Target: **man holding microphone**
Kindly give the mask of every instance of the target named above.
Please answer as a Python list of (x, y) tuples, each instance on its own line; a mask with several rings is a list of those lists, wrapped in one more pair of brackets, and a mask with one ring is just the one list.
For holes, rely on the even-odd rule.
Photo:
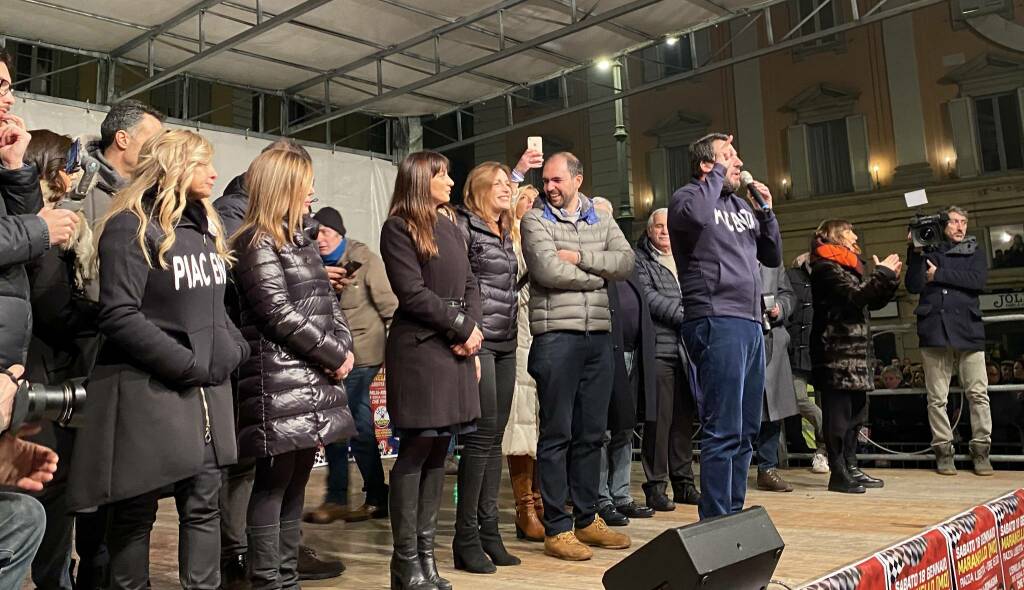
[(772, 268), (781, 265), (781, 239), (769, 189), (759, 182), (750, 182), (751, 199), (739, 196), (742, 161), (732, 144), (733, 136), (717, 133), (705, 136), (690, 146), (692, 180), (670, 198), (668, 221), (673, 254), (677, 263), (684, 310), (682, 335), (693, 364), (692, 374), (702, 430), (699, 515), (702, 519), (737, 512), (743, 508), (753, 440), (759, 430), (764, 390), (765, 364), (759, 263)]

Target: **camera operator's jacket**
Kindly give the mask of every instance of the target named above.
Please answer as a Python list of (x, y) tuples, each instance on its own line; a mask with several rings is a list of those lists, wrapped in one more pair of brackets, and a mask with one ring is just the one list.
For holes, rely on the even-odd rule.
[[(977, 240), (972, 236), (955, 245), (945, 239), (935, 249), (922, 253), (908, 247), (908, 264), (905, 282), (908, 292), (921, 295), (916, 312), (920, 347), (948, 347), (963, 351), (984, 351), (985, 336), (978, 296), (983, 292), (987, 278), (987, 259), (977, 247)], [(933, 281), (927, 282), (927, 260), (937, 267)]]
[[(165, 237), (158, 223), (151, 219), (143, 236), (155, 268), (148, 266), (137, 238), (140, 222), (132, 212), (121, 212), (109, 220), (99, 240), (100, 282), (99, 326), (104, 339), (89, 381), (85, 423), (77, 433), (69, 486), (69, 509), (73, 511), (137, 496), (196, 475), (203, 469), (206, 443), (212, 444), (220, 467), (236, 463), (235, 430), (229, 376), (249, 354), (249, 348), (223, 308), (228, 268), (215, 250), (213, 231), (201, 202), (188, 202), (174, 231), (175, 243), (165, 255), (166, 269), (160, 266), (155, 252)], [(153, 188), (142, 204), (147, 211), (152, 207)]]
[(24, 364), (31, 337), (31, 322), (30, 287), (25, 268), (25, 264), (41, 256), (49, 247), (49, 236), (46, 224), (36, 213), (42, 208), (42, 198), (37, 171), (34, 165), (27, 165), (18, 170), (8, 170), (0, 164), (0, 253), (0, 364), (5, 368), (17, 363)]
[[(578, 218), (574, 221), (543, 199), (541, 207), (529, 210), (520, 222), (523, 250), (530, 276), (530, 327), (534, 337), (552, 331), (611, 332), (611, 320), (606, 281), (625, 280), (631, 276), (635, 263), (635, 254), (612, 216), (600, 215), (589, 198), (579, 193), (580, 207)], [(556, 255), (558, 250), (579, 251), (580, 261), (577, 266), (563, 261)]]

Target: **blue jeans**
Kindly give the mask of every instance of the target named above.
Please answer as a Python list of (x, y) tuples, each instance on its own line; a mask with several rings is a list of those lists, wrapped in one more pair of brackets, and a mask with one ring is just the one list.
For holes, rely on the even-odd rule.
[(761, 423), (760, 430), (757, 436), (757, 447), (758, 471), (767, 471), (778, 467), (779, 453), (782, 430), (782, 420), (773, 422), (767, 421)]
[(630, 494), (630, 484), (632, 453), (632, 441), (633, 429), (614, 432), (605, 432), (601, 454), (601, 477), (600, 481), (598, 507), (602, 508), (609, 505), (620, 507), (630, 504), (633, 500)]
[[(537, 453), (541, 492), (544, 504), (543, 522), (547, 536), (554, 536), (573, 529), (586, 527), (594, 522), (599, 489), (601, 443), (606, 429), (613, 382), (613, 347), (610, 333), (555, 331), (536, 335), (530, 351), (528, 366), (530, 375), (537, 381), (540, 428)], [(565, 511), (566, 499), (571, 495), (573, 502), (573, 515)]]
[(16, 589), (21, 586), (43, 537), (46, 523), (45, 511), (40, 503), (33, 497), (18, 493), (0, 492), (0, 588), (9, 589)]
[(685, 322), (680, 331), (692, 361), (696, 385), (695, 391), (702, 428), (700, 481), (702, 494), (698, 509), (701, 519), (742, 511), (745, 498), (748, 472), (752, 456), (753, 441), (759, 430), (764, 396), (765, 360), (764, 343), (761, 324), (740, 318), (722, 317), (707, 317)]
[(341, 441), (329, 444), (324, 448), (328, 467), (326, 502), (348, 505), (348, 488), (349, 470), (348, 459), (349, 445), (364, 481), (364, 490), (366, 494), (366, 503), (373, 506), (386, 506), (388, 494), (378, 445), (375, 434), (374, 419), (370, 403), (370, 386), (374, 378), (380, 370), (380, 366), (355, 367), (344, 381), (349, 407), (353, 417), (357, 431), (357, 436), (349, 441)]

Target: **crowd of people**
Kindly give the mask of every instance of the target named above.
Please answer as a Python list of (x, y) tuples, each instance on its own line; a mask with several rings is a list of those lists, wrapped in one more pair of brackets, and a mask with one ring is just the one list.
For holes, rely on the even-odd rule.
[[(394, 542), (388, 577), (391, 589), (449, 589), (434, 552), (451, 438), (461, 441), (453, 552), (455, 569), (485, 575), (522, 562), (505, 546), (499, 526), (499, 492), (506, 463), (514, 493), (516, 537), (540, 543), (549, 557), (572, 561), (591, 559), (594, 549), (630, 548), (631, 536), (614, 529), (692, 503), (702, 519), (741, 511), (752, 461), (761, 490), (793, 491), (778, 470), (783, 419), (799, 413), (812, 424), (816, 446), (812, 471), (829, 474), (828, 490), (852, 494), (885, 485), (858, 468), (855, 446), (875, 381), (869, 310), (886, 306), (897, 289), (904, 262), (894, 253), (866, 267), (851, 223), (826, 219), (813, 234), (808, 251), (786, 268), (770, 188), (756, 181), (741, 185), (742, 162), (729, 134), (710, 134), (690, 146), (692, 179), (650, 216), (637, 244), (628, 242), (607, 199), (584, 195), (584, 165), (573, 153), (527, 150), (513, 167), (488, 161), (471, 169), (460, 205), (452, 205), (450, 162), (435, 151), (412, 152), (400, 164), (378, 254), (347, 234), (342, 212), (326, 206), (313, 213), (315, 169), (307, 150), (287, 139), (274, 141), (214, 200), (213, 145), (196, 131), (164, 129), (162, 114), (134, 100), (112, 106), (95, 141), (82, 143), (50, 130), (29, 130), (15, 113), (7, 57), (0, 59), (0, 431), (0, 484), (22, 488), (22, 493), (0, 492), (0, 548), (13, 556), (0, 566), (0, 587), (16, 588), (29, 570), (37, 588), (147, 588), (149, 549), (160, 498), (172, 496), (178, 515), (179, 578), (184, 589), (296, 589), (301, 579), (334, 577), (345, 567), (302, 544), (302, 524), (389, 518)], [(973, 469), (980, 475), (991, 473), (987, 379), (977, 295), (985, 287), (984, 257), (966, 234), (967, 212), (951, 207), (944, 245), (934, 250), (908, 249), (906, 285), (922, 299), (917, 311), (938, 472), (954, 473), (946, 400), (954, 365), (971, 403)], [(88, 377), (86, 422), (76, 429), (52, 424), (9, 432), (14, 394), (28, 382), (54, 386)], [(375, 438), (369, 390), (381, 367), (386, 367), (387, 409), (400, 446), (387, 476)], [(328, 461), (327, 490), (321, 506), (303, 513), (307, 484), (320, 446)], [(642, 424), (643, 502), (630, 496), (634, 431)], [(99, 164), (99, 181), (78, 199), (82, 171), (77, 149)], [(349, 506), (349, 452), (363, 477), (365, 497), (357, 509)], [(694, 476), (694, 423), (700, 424), (700, 478)], [(544, 181), (540, 189), (521, 183), (537, 167)], [(79, 562), (72, 581), (72, 539)]]

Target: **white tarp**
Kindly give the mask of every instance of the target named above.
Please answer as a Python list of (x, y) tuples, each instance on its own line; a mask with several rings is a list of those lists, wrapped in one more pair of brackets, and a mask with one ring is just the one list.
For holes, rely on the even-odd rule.
[[(316, 196), (319, 200), (313, 207), (333, 206), (342, 213), (348, 235), (369, 245), (374, 251), (378, 251), (380, 229), (386, 217), (397, 172), (396, 168), (389, 160), (375, 159), (367, 156), (307, 147), (314, 163)], [(83, 108), (20, 96), (11, 113), (23, 117), (29, 129), (47, 129), (73, 137), (97, 136), (106, 110)], [(214, 194), (218, 198), (232, 178), (246, 170), (249, 164), (267, 144), (269, 140), (231, 133), (200, 129), (201, 133), (214, 144), (214, 165), (219, 175)]]

